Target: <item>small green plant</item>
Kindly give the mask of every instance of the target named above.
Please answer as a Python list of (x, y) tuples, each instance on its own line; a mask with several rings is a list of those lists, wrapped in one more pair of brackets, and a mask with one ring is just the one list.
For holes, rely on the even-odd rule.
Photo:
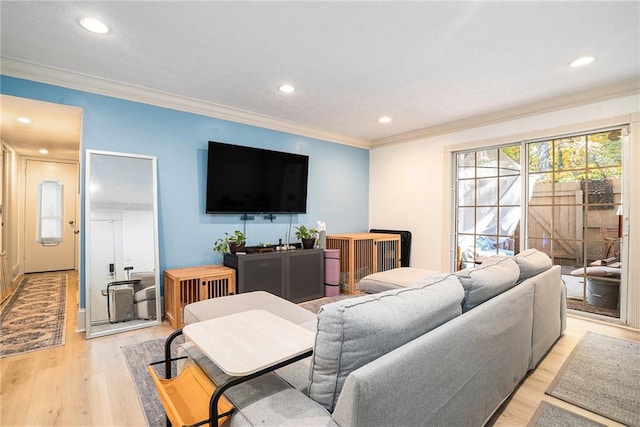
[(308, 228), (303, 225), (299, 225), (301, 226), (296, 227), (296, 234), (295, 232), (296, 238), (297, 238), (301, 240), (304, 239), (313, 239), (317, 238), (318, 232), (318, 231), (312, 228)]
[(300, 225), (302, 226), (296, 227), (296, 231), (295, 235), (302, 243), (303, 249), (310, 249), (314, 247), (317, 239), (318, 231), (312, 228), (308, 228), (304, 225)]
[(239, 230), (235, 230), (231, 235), (225, 231), (225, 237), (217, 239), (213, 247), (213, 251), (218, 253), (224, 254), (230, 251), (235, 252), (230, 247), (243, 247), (246, 241), (246, 238), (243, 232)]

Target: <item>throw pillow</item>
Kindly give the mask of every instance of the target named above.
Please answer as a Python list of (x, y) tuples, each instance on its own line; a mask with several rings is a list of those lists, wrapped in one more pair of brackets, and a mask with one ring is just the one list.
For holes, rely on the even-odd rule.
[(463, 286), (465, 293), (465, 297), (462, 306), (462, 311), (465, 312), (475, 307), (509, 289), (515, 285), (520, 273), (518, 266), (511, 257), (497, 255), (488, 258), (478, 267), (458, 271), (455, 273)]
[(552, 264), (551, 258), (546, 254), (534, 248), (532, 248), (519, 253), (513, 257), (519, 268), (520, 272), (517, 282), (518, 283), (545, 271), (551, 268)]
[(308, 396), (332, 412), (348, 375), (353, 371), (435, 328), (453, 318), (461, 314), (461, 302), (464, 296), (464, 291), (457, 278), (453, 274), (442, 273), (421, 279), (419, 284), (399, 290), (390, 290), (377, 294), (338, 301), (322, 306), (317, 316), (317, 332), (311, 364), (310, 380)]

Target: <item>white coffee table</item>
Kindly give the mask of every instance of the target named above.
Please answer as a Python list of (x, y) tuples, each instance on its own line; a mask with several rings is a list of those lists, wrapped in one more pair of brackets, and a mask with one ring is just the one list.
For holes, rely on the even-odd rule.
[(300, 356), (311, 354), (315, 337), (315, 333), (269, 312), (265, 310), (250, 310), (187, 325), (182, 330), (184, 335), (221, 369), (227, 374), (234, 377), (246, 377), (288, 361), (299, 360)]

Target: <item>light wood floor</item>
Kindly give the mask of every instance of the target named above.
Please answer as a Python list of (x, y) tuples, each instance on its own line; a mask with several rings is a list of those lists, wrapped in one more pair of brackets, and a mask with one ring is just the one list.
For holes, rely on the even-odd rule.
[[(70, 273), (67, 312), (66, 342), (64, 346), (0, 359), (0, 425), (4, 427), (13, 426), (145, 426), (145, 422), (135, 389), (120, 347), (128, 344), (166, 336), (172, 331), (167, 322), (159, 326), (90, 340), (86, 340), (83, 333), (76, 333), (77, 304), (75, 303), (78, 287), (76, 275)], [(526, 426), (541, 401), (545, 400), (608, 425), (620, 425), (548, 396), (544, 392), (567, 357), (586, 332), (591, 331), (640, 342), (640, 332), (625, 328), (569, 316), (567, 330), (534, 372), (530, 374), (491, 422), (494, 426)]]

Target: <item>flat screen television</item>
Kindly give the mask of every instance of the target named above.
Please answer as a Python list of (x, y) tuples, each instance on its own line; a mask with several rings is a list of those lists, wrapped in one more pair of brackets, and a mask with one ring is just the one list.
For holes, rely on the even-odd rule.
[(206, 204), (206, 213), (306, 213), (308, 168), (309, 156), (209, 141), (208, 150)]

